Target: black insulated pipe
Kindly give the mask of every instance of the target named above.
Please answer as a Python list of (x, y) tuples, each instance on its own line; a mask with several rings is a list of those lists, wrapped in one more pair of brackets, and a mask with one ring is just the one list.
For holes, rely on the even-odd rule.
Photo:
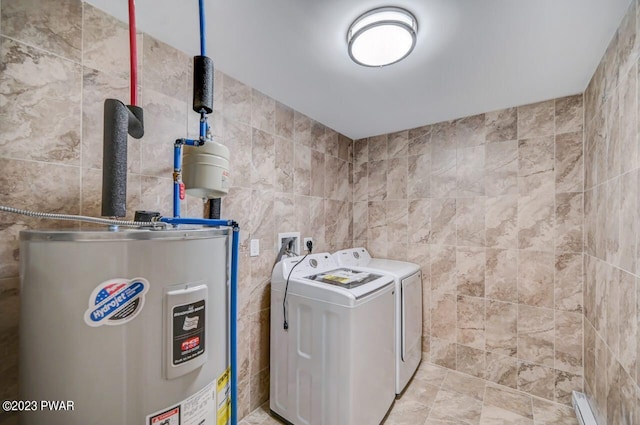
[(144, 134), (143, 117), (143, 109), (136, 106), (127, 106), (117, 99), (106, 99), (104, 103), (103, 159), (102, 204), (102, 216), (113, 217), (126, 217), (127, 152), (127, 134), (137, 139), (141, 138)]
[(209, 219), (220, 219), (221, 213), (221, 198), (215, 198), (209, 200)]
[(129, 110), (128, 123), (128, 134), (137, 139), (143, 138), (144, 133), (144, 129), (143, 110), (141, 107), (130, 105), (125, 106)]
[(193, 91), (193, 110), (198, 113), (205, 112), (207, 115), (213, 112), (214, 71), (213, 60), (206, 56), (194, 56), (194, 68)]

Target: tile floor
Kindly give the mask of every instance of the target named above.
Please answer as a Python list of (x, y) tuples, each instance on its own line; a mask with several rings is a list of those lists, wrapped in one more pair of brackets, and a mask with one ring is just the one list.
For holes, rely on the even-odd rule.
[[(401, 399), (396, 400), (383, 425), (578, 425), (572, 408), (533, 397), (515, 390), (430, 364), (423, 362)], [(282, 423), (270, 416), (268, 402), (240, 421), (240, 425), (278, 425)]]

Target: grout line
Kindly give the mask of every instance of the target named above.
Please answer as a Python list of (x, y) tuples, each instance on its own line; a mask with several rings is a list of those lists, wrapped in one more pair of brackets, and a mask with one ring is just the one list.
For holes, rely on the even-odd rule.
[(84, 175), (83, 168), (84, 164), (83, 157), (83, 145), (84, 123), (84, 71), (83, 73), (84, 65), (84, 35), (85, 27), (84, 29), (85, 15), (85, 3), (83, 0), (80, 5), (81, 9), (81, 19), (80, 54), (80, 66), (81, 70), (80, 81), (80, 117), (79, 150), (80, 171), (79, 174), (79, 214), (84, 215), (83, 207), (84, 205), (83, 188), (84, 184), (83, 173)]
[(535, 425), (535, 417), (533, 403), (533, 398), (531, 395), (529, 398), (531, 411), (531, 415), (533, 424)]
[(517, 190), (516, 207), (516, 245), (515, 250), (516, 258), (515, 295), (516, 317), (516, 324), (515, 359), (516, 363), (515, 378), (516, 380), (515, 385), (517, 390), (520, 390), (519, 380), (520, 354), (518, 349), (520, 338), (519, 330), (520, 326), (519, 319), (520, 311), (519, 313), (520, 301), (519, 295), (520, 279), (520, 209), (519, 202), (521, 194), (520, 189), (521, 182), (520, 171), (520, 133), (519, 129), (520, 117), (520, 107), (516, 107), (516, 112), (516, 186)]
[(587, 254), (587, 245), (586, 241), (588, 233), (586, 215), (586, 181), (587, 183), (586, 144), (587, 129), (586, 120), (586, 88), (582, 95), (582, 159), (582, 191), (583, 201), (582, 205), (583, 209), (582, 214), (582, 226), (583, 232), (582, 236), (581, 275), (581, 307), (582, 329), (582, 348), (581, 353), (582, 357), (581, 361), (582, 377), (582, 392), (586, 392), (587, 383), (586, 382), (585, 364), (586, 354), (586, 340), (585, 335), (586, 311), (585, 307), (586, 277), (587, 269), (585, 266), (585, 261)]
[(454, 332), (455, 330), (454, 351), (454, 370), (458, 371), (458, 314), (459, 310), (458, 301), (458, 297), (459, 293), (458, 288), (458, 265), (457, 256), (459, 244), (458, 237), (458, 215), (459, 211), (458, 206), (458, 184), (457, 180), (458, 162), (458, 143), (455, 132), (455, 127), (453, 127), (453, 139), (455, 144), (454, 149), (455, 158), (454, 161), (454, 166), (455, 175), (454, 180), (455, 186), (453, 190), (454, 210), (453, 225), (455, 242), (454, 257), (455, 273), (454, 271), (455, 289), (454, 299), (455, 307), (455, 325)]
[(484, 411), (485, 403), (487, 388), (487, 381), (485, 381), (484, 389), (482, 399), (482, 403), (480, 417), (480, 422), (482, 422), (482, 418)]
[(81, 164), (71, 164), (59, 162), (54, 162), (27, 158), (23, 158), (1, 155), (0, 153), (0, 159), (6, 160), (26, 162), (51, 166), (57, 166), (69, 168), (81, 168)]
[(553, 381), (553, 392), (552, 396), (554, 401), (556, 401), (557, 368), (556, 359), (557, 317), (556, 312), (557, 305), (556, 300), (556, 286), (557, 282), (556, 278), (557, 250), (558, 227), (557, 206), (557, 121), (557, 99), (555, 99), (553, 108), (554, 118), (553, 154), (553, 174), (554, 178), (553, 183), (554, 190), (553, 207), (553, 263), (552, 273), (553, 319), (553, 326), (552, 357), (553, 367), (552, 373)]
[[(570, 406), (551, 400), (540, 397), (515, 388), (510, 387), (468, 374), (464, 372), (455, 371), (441, 366), (430, 363), (431, 364), (447, 371), (447, 376), (451, 373), (457, 373), (461, 374), (470, 379), (485, 381), (485, 385), (489, 385), (494, 386), (503, 391), (512, 393), (515, 392), (522, 395), (548, 403), (550, 403), (567, 408), (571, 408)], [(446, 376), (439, 388), (444, 389), (441, 385), (445, 383)]]
[(64, 61), (72, 63), (76, 65), (82, 65), (82, 54), (83, 52), (82, 47), (82, 43), (80, 52), (81, 56), (80, 62), (63, 56), (59, 54), (49, 50), (43, 48), (22, 40), (9, 36), (5, 34), (0, 34), (0, 39), (5, 39), (38, 51), (39, 52), (64, 60)]

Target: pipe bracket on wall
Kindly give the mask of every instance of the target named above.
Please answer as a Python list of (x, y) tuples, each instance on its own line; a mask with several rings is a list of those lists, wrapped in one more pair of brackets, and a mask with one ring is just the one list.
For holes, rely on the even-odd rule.
[(126, 193), (127, 171), (127, 144), (128, 134), (137, 139), (144, 135), (143, 114), (142, 108), (136, 106), (126, 105), (117, 99), (106, 99), (104, 103), (103, 159), (102, 212), (102, 216), (113, 217), (126, 217)]

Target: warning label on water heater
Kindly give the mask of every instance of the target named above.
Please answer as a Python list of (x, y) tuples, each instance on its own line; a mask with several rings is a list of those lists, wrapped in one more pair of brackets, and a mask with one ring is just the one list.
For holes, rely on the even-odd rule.
[(227, 425), (230, 417), (230, 407), (231, 409), (230, 400), (230, 368), (227, 368), (225, 372), (217, 379), (217, 425)]
[(172, 309), (172, 336), (173, 340), (172, 345), (172, 362), (174, 366), (179, 365), (195, 358), (201, 355), (205, 352), (205, 309), (206, 307), (204, 299), (193, 303), (176, 306)]
[(154, 413), (146, 417), (146, 425), (216, 425), (216, 415), (215, 411), (216, 395), (216, 381), (209, 384), (199, 391), (178, 404)]
[(168, 410), (155, 415), (149, 418), (149, 425), (180, 425), (180, 407), (178, 406)]
[(144, 297), (150, 286), (148, 280), (141, 278), (128, 279), (120, 278), (115, 279), (111, 279), (101, 283), (94, 289), (89, 297), (89, 307), (85, 312), (84, 319), (86, 324), (92, 327), (98, 327), (104, 325), (120, 325), (133, 320), (142, 309), (144, 304)]

